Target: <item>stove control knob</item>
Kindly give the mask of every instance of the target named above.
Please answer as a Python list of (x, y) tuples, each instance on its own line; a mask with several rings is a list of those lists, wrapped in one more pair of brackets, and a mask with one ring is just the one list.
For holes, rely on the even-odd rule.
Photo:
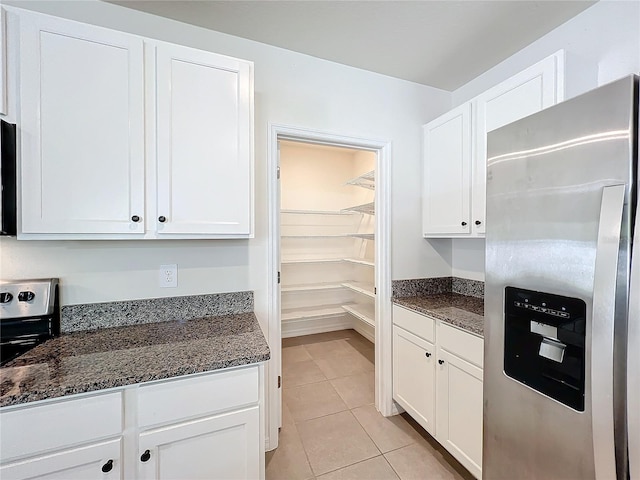
[(29, 291), (23, 291), (18, 293), (18, 301), (22, 302), (26, 302), (31, 301), (35, 298), (35, 294), (33, 292)]
[(13, 300), (13, 295), (9, 292), (1, 292), (0, 295), (0, 303), (4, 304), (7, 303), (11, 302), (12, 298)]

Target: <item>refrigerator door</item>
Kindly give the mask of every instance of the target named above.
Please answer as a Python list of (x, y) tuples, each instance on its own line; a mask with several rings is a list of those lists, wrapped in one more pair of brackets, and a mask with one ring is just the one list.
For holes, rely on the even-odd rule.
[(634, 106), (638, 78), (631, 76), (560, 104), (492, 132), (488, 136), (485, 326), (483, 478), (492, 479), (555, 479), (626, 478), (625, 374), (627, 309), (629, 292), (630, 215), (635, 197), (633, 178), (635, 129)]

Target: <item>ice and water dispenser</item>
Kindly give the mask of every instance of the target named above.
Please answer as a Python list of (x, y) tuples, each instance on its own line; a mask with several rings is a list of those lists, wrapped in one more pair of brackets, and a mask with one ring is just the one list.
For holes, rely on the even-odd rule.
[(585, 335), (586, 303), (580, 299), (511, 287), (505, 287), (505, 325), (504, 372), (510, 377), (578, 411), (584, 411), (585, 385)]

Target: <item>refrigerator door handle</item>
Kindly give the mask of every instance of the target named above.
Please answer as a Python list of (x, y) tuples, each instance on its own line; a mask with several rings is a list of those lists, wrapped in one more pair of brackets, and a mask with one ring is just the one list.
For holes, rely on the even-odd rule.
[(630, 281), (628, 323), (627, 368), (627, 403), (628, 437), (629, 471), (631, 480), (640, 480), (640, 208), (636, 208), (635, 230), (633, 238), (633, 243)]
[(593, 440), (595, 472), (598, 479), (616, 479), (616, 467), (614, 423), (613, 375), (614, 367), (614, 326), (619, 250), (625, 194), (625, 184), (608, 186), (603, 188), (599, 221), (597, 246), (595, 263), (591, 343), (591, 384)]

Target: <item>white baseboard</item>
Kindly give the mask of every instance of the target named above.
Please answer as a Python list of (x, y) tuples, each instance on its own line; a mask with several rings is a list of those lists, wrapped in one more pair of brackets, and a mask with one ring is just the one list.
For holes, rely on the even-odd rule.
[(405, 412), (405, 410), (395, 401), (393, 401), (392, 404), (392, 416), (395, 415), (397, 415)]
[(334, 331), (354, 328), (352, 316), (346, 313), (336, 316), (324, 317), (306, 318), (286, 321), (281, 323), (281, 334), (282, 338), (287, 338)]
[(354, 319), (353, 323), (351, 328), (352, 328), (364, 337), (371, 342), (375, 344), (375, 327), (372, 326), (360, 320)]

